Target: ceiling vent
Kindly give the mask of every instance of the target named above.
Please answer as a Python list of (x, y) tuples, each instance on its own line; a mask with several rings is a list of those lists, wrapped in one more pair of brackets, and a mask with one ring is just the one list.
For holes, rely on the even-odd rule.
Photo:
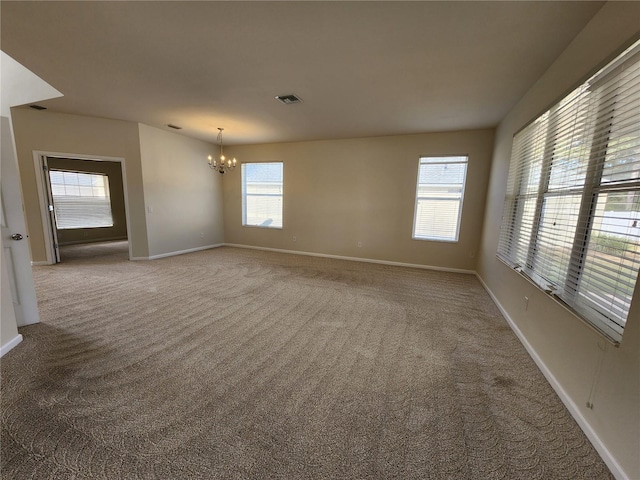
[(302, 101), (299, 97), (294, 94), (290, 94), (286, 95), (280, 95), (275, 97), (276, 99), (285, 104), (292, 104), (301, 103)]
[(46, 110), (47, 108), (40, 105), (34, 104), (29, 106), (31, 107), (30, 108), (41, 111), (42, 110)]
[(178, 130), (181, 130), (182, 128), (182, 127), (172, 124), (168, 124), (167, 127)]

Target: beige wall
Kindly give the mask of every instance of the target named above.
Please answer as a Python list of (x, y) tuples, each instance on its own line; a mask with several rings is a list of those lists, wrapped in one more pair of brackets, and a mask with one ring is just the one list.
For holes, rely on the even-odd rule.
[(109, 227), (77, 229), (57, 229), (58, 244), (62, 245), (77, 243), (92, 242), (127, 238), (126, 219), (121, 162), (96, 161), (59, 158), (48, 158), (48, 168), (91, 173), (102, 173), (108, 177), (109, 189), (113, 222), (113, 226)]
[[(639, 32), (640, 2), (609, 2), (592, 20), (545, 74), (518, 103), (501, 123), (497, 131), (480, 256), (477, 268), (480, 275), (544, 364), (557, 381), (584, 420), (630, 479), (640, 479), (640, 283), (636, 288), (633, 302), (621, 345), (616, 349), (576, 317), (495, 258), (513, 137), (514, 133), (540, 114), (603, 63), (611, 58)], [(524, 295), (529, 297), (528, 311), (524, 309)], [(585, 406), (590, 399), (593, 403), (592, 411)], [(598, 362), (601, 357), (602, 366), (598, 374)]]
[(120, 157), (125, 159), (127, 189), (131, 230), (129, 234), (134, 257), (148, 257), (148, 246), (145, 215), (138, 123), (34, 110), (26, 108), (14, 108), (12, 112), (12, 116), (22, 185), (32, 258), (34, 262), (46, 262), (45, 242), (41, 216), (41, 206), (38, 197), (33, 156), (34, 150), (78, 155)]
[[(225, 241), (229, 243), (459, 269), (475, 270), (494, 133), (492, 129), (483, 130), (353, 139), (258, 145), (228, 148), (227, 154), (236, 156), (240, 162), (284, 162), (283, 218), (283, 230), (241, 226), (241, 168), (224, 176)], [(469, 163), (459, 243), (412, 240), (412, 234), (418, 163), (420, 155), (444, 155), (469, 154)], [(363, 247), (356, 247), (359, 240)]]
[(144, 186), (147, 229), (149, 241), (149, 256), (156, 256), (224, 243), (222, 199), (222, 183), (218, 174), (210, 170), (207, 164), (207, 155), (214, 153), (214, 147), (209, 143), (189, 138), (179, 134), (140, 124), (139, 129), (140, 146)]

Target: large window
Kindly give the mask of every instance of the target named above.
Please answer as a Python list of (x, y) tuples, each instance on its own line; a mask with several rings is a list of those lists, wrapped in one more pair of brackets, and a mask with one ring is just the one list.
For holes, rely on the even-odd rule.
[(278, 161), (273, 163), (248, 163), (242, 164), (242, 226), (255, 226), (269, 228), (282, 228), (283, 224), (283, 163)]
[(640, 41), (514, 136), (511, 162), (498, 251), (498, 256), (529, 277), (548, 293), (560, 300), (614, 341), (620, 341), (628, 314), (640, 265)]
[(89, 228), (112, 227), (113, 223), (108, 177), (102, 174), (59, 170), (51, 169), (49, 175), (52, 193), (57, 229), (84, 229)]
[(464, 156), (445, 156), (443, 157), (420, 157), (417, 186), (414, 219), (413, 238), (418, 239), (458, 242), (468, 158)]

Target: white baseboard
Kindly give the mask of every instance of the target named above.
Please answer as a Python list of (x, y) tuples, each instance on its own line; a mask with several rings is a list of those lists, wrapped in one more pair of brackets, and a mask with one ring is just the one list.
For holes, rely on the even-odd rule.
[(22, 342), (23, 338), (22, 334), (18, 334), (18, 335), (8, 342), (0, 347), (0, 357), (4, 356), (7, 353), (20, 343)]
[(48, 261), (31, 261), (31, 266), (44, 266), (51, 265)]
[(504, 317), (511, 328), (545, 377), (557, 394), (569, 412), (576, 421), (617, 480), (629, 480), (629, 478), (614, 457), (610, 451), (595, 432), (574, 401), (566, 392), (562, 386), (529, 342), (513, 320), (481, 277), (476, 272), (476, 277), (490, 296)]
[(475, 274), (477, 273), (473, 270), (468, 270), (418, 264), (407, 263), (355, 257), (344, 256), (302, 251), (280, 249), (247, 245), (229, 243), (225, 243), (224, 246), (249, 249), (268, 251), (291, 254), (335, 259), (368, 263), (414, 268), (450, 272), (454, 273)]
[(141, 260), (152, 260), (174, 256), (205, 250), (216, 248), (224, 246), (224, 244), (213, 244), (215, 245), (210, 245), (177, 251), (160, 254), (150, 256), (146, 257), (132, 257), (129, 259), (134, 261)]

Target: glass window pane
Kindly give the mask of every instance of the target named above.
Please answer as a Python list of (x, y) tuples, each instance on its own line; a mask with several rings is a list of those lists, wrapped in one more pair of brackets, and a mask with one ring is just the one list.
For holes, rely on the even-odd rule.
[(571, 258), (581, 199), (581, 195), (568, 195), (564, 196), (551, 196), (544, 199), (543, 208), (536, 243), (533, 267), (536, 272), (555, 286), (563, 287), (565, 283), (567, 272)]
[(584, 270), (579, 289), (581, 300), (587, 302), (618, 325), (624, 326), (627, 317), (640, 267), (640, 191), (621, 193), (604, 193), (599, 196), (585, 261)]
[(89, 186), (78, 186), (79, 190), (80, 196), (86, 197), (90, 197), (94, 196), (93, 193), (93, 187)]
[(78, 180), (78, 185), (83, 186), (89, 186), (89, 187), (93, 185), (93, 178), (99, 177), (97, 175), (93, 175), (87, 174), (77, 173), (75, 175)]
[(76, 185), (65, 185), (65, 195), (70, 196), (80, 196), (80, 187)]

